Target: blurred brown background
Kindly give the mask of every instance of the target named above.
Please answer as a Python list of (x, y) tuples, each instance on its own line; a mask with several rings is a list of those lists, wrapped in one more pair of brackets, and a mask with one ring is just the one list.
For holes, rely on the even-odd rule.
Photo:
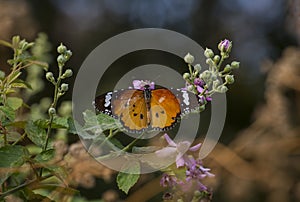
[[(214, 151), (205, 161), (207, 165), (211, 166), (216, 177), (209, 182), (214, 190), (214, 201), (248, 202), (252, 201), (271, 202), (300, 201), (300, 64), (300, 0), (209, 0), (163, 0), (141, 1), (137, 0), (127, 1), (91, 0), (87, 1), (81, 0), (63, 1), (55, 0), (31, 1), (14, 0), (8, 1), (0, 0), (0, 39), (9, 40), (15, 33), (29, 40), (35, 39), (38, 32), (45, 32), (55, 47), (62, 41), (74, 52), (69, 65), (76, 72), (88, 54), (103, 41), (117, 34), (136, 28), (156, 27), (168, 29), (184, 34), (196, 41), (203, 47), (209, 47), (217, 51), (217, 44), (221, 39), (228, 38), (233, 41), (233, 50), (229, 60), (239, 60), (242, 66), (236, 73), (236, 81), (227, 94), (228, 110), (224, 131), (221, 138), (220, 143)], [(118, 68), (127, 68), (152, 62), (173, 66), (185, 66), (178, 59), (160, 52), (138, 52), (113, 64)], [(150, 201), (159, 201), (159, 190), (145, 194), (150, 191), (142, 186), (157, 187), (155, 175), (144, 177), (139, 190), (135, 188), (126, 200), (131, 201), (146, 200), (137, 198), (147, 196)], [(106, 190), (113, 189), (115, 185), (99, 179), (93, 188), (81, 187), (83, 197), (93, 199), (101, 197)], [(1, 59), (1, 69), (7, 68), (5, 61), (9, 56), (7, 50), (1, 47), (0, 51)], [(110, 89), (112, 84), (105, 83), (102, 92)], [(43, 91), (39, 96), (47, 95), (48, 91)], [(38, 98), (31, 98), (30, 102), (35, 102)], [(206, 133), (204, 125), (200, 133)], [(71, 90), (66, 97), (71, 99)], [(112, 74), (108, 76), (113, 79), (116, 75)], [(121, 194), (120, 198), (127, 198)]]

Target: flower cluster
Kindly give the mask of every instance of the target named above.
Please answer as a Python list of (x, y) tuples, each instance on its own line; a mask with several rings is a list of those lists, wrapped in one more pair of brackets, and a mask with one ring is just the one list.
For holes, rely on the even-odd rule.
[(183, 58), (188, 65), (189, 69), (189, 73), (184, 73), (183, 77), (186, 82), (186, 86), (185, 89), (199, 96), (199, 103), (204, 105), (208, 102), (212, 100), (212, 94), (216, 93), (225, 93), (228, 89), (227, 85), (234, 83), (234, 77), (231, 73), (233, 69), (239, 68), (239, 62), (235, 61), (231, 62), (231, 64), (227, 64), (224, 68), (221, 68), (223, 63), (224, 59), (228, 58), (232, 47), (232, 42), (226, 39), (219, 42), (218, 48), (220, 51), (220, 55), (215, 55), (213, 50), (207, 48), (204, 52), (204, 56), (206, 57), (206, 63), (208, 66), (208, 70), (204, 70), (203, 72), (200, 72), (202, 68), (200, 64), (192, 65), (194, 61), (194, 57), (189, 53)]
[[(164, 137), (168, 144), (168, 146), (160, 150), (156, 151), (156, 155), (160, 158), (168, 158), (171, 156), (176, 156), (176, 167), (170, 167), (162, 176), (160, 183), (161, 186), (170, 188), (176, 191), (177, 195), (181, 192), (187, 193), (192, 191), (194, 199), (199, 199), (209, 197), (211, 194), (210, 190), (201, 182), (204, 178), (209, 177), (215, 176), (211, 173), (210, 174), (210, 169), (203, 166), (203, 162), (199, 159), (195, 159), (192, 155), (188, 155), (185, 151), (195, 152), (199, 150), (201, 146), (201, 143), (191, 147), (191, 143), (187, 141), (183, 141), (176, 144), (167, 134), (164, 134)], [(173, 197), (172, 193), (169, 192), (163, 196), (168, 198)], [(184, 196), (175, 196), (178, 198), (182, 198)]]

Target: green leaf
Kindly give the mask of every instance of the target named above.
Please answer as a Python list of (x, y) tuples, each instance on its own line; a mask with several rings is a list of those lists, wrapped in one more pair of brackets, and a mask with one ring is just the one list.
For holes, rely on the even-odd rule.
[(16, 97), (8, 97), (7, 100), (7, 105), (9, 106), (14, 110), (16, 110), (22, 106), (23, 102), (24, 101), (20, 98)]
[[(51, 128), (55, 129), (62, 128), (68, 128), (69, 126), (68, 122), (68, 118), (66, 117), (61, 117), (55, 116), (52, 122)], [(39, 119), (35, 121), (36, 125), (42, 128), (48, 128), (50, 122), (48, 121), (50, 120), (43, 119)]]
[(40, 127), (35, 123), (37, 122), (30, 121), (26, 124), (25, 131), (27, 133), (27, 137), (35, 144), (40, 147), (43, 147), (45, 143), (46, 139), (46, 130), (44, 128)]
[[(129, 161), (131, 162), (126, 164), (122, 167), (121, 172), (118, 173), (117, 180), (118, 187), (127, 194), (130, 188), (138, 181), (140, 174), (140, 165), (138, 162), (134, 161)], [(138, 174), (135, 174), (136, 173)]]
[(83, 128), (76, 120), (70, 119), (68, 120), (69, 126), (69, 132), (75, 134), (79, 135), (82, 138), (86, 140), (87, 139), (94, 139), (95, 137), (95, 136), (90, 134), (86, 131)]
[(37, 202), (44, 201), (55, 202), (46, 196), (40, 195), (42, 194), (35, 193), (30, 189), (26, 187), (23, 191), (23, 195), (25, 196), (21, 197), (26, 201), (33, 202)]
[(13, 131), (9, 131), (7, 137), (7, 141), (9, 142), (13, 142), (19, 140), (21, 138), (21, 134), (19, 132)]
[(69, 127), (68, 120), (70, 118), (66, 117), (63, 117), (55, 116), (52, 123), (52, 128), (67, 128)]
[(41, 163), (45, 163), (49, 161), (54, 158), (55, 154), (55, 150), (53, 149), (49, 149), (47, 150), (42, 152), (37, 155), (34, 159), (36, 162)]
[(11, 85), (11, 87), (18, 88), (25, 88), (32, 89), (32, 86), (28, 83), (20, 79), (16, 79)]
[(18, 78), (21, 74), (21, 72), (20, 71), (16, 71), (14, 72), (8, 76), (9, 78), (8, 79), (8, 83), (11, 84), (17, 79), (18, 79)]
[(11, 172), (9, 169), (10, 168), (19, 167), (24, 164), (24, 163), (27, 157), (28, 159), (29, 154), (28, 150), (24, 147), (19, 145), (9, 145), (0, 148), (0, 160), (1, 158), (0, 165), (0, 169), (2, 170), (0, 173), (0, 184), (1, 184), (10, 176)]
[(0, 40), (0, 45), (7, 46), (7, 47), (12, 48), (12, 44), (9, 43), (9, 42), (2, 40)]
[(11, 107), (7, 106), (0, 106), (0, 111), (2, 111), (9, 120), (12, 121), (15, 119), (15, 112)]
[(26, 125), (27, 122), (25, 121), (13, 121), (15, 122), (11, 122), (5, 126), (11, 126), (19, 128), (23, 128), (24, 129)]

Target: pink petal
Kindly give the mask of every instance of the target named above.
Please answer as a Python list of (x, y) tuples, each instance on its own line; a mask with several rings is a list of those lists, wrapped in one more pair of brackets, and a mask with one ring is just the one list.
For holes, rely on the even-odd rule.
[(165, 132), (164, 137), (170, 146), (175, 147), (178, 145), (169, 137), (167, 133), (166, 134)]
[(198, 144), (194, 146), (189, 148), (189, 151), (196, 151), (200, 149), (201, 145), (201, 143)]
[(172, 147), (166, 147), (160, 150), (157, 150), (155, 153), (157, 156), (163, 158), (170, 157), (175, 154), (176, 154), (176, 148)]
[(138, 89), (139, 90), (142, 88), (141, 83), (143, 83), (139, 80), (133, 80), (133, 85), (134, 89)]
[(181, 156), (176, 156), (178, 157), (180, 157), (176, 159), (176, 164), (177, 168), (180, 167), (184, 166), (185, 161), (184, 160)]

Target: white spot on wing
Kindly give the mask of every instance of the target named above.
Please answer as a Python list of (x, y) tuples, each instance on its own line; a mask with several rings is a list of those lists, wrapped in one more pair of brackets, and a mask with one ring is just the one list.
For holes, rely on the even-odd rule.
[(105, 102), (104, 107), (109, 107), (111, 103), (110, 100), (111, 102), (112, 95), (111, 97), (112, 93), (113, 92), (110, 92), (106, 94), (105, 98)]
[(185, 104), (185, 105), (189, 106), (190, 102), (189, 101), (189, 96), (187, 92), (188, 91), (181, 91), (183, 92), (182, 97), (183, 95), (183, 101)]

